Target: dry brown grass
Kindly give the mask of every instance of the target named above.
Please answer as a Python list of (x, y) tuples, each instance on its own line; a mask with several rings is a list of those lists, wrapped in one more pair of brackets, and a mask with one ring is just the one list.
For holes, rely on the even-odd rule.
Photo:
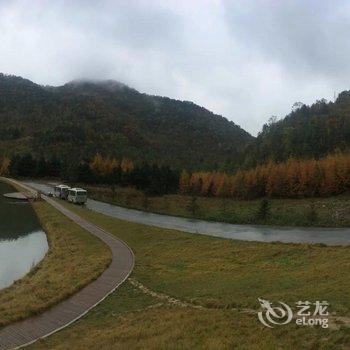
[(66, 298), (99, 276), (109, 264), (111, 260), (111, 253), (107, 246), (95, 237), (75, 224), (48, 204), (44, 202), (35, 202), (33, 206), (48, 238), (50, 248), (44, 259), (30, 273), (7, 288), (0, 291), (0, 327), (16, 320), (22, 319), (34, 314), (38, 314), (49, 307)]

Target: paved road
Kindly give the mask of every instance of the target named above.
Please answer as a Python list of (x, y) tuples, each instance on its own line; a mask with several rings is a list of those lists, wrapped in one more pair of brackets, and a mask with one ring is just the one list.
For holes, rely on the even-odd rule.
[(84, 315), (91, 309), (103, 300), (128, 278), (134, 266), (134, 255), (130, 248), (124, 243), (111, 234), (83, 219), (48, 197), (43, 196), (44, 201), (45, 200), (69, 218), (88, 231), (99, 238), (108, 245), (112, 252), (112, 261), (108, 268), (94, 281), (69, 298), (65, 300), (41, 314), (10, 325), (0, 329), (0, 350), (22, 347), (34, 342), (39, 339), (47, 336), (69, 325)]
[[(87, 203), (87, 208), (103, 214), (127, 221), (165, 228), (175, 229), (192, 233), (199, 233), (213, 236), (251, 241), (273, 242), (276, 241), (287, 243), (320, 243), (328, 245), (350, 245), (350, 228), (339, 229), (331, 228), (310, 228), (288, 227), (277, 227), (245, 225), (238, 225), (223, 223), (211, 222), (157, 214), (149, 213), (117, 206), (89, 199)], [(41, 191), (46, 192), (52, 191), (52, 187), (48, 185), (36, 182), (26, 181), (28, 185)]]

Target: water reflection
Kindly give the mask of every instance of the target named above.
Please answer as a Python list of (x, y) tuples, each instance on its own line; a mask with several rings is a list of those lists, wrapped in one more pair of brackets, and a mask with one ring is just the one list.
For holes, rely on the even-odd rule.
[(36, 231), (20, 237), (16, 239), (0, 241), (0, 289), (9, 286), (16, 280), (21, 278), (43, 258), (48, 248), (45, 232), (41, 231)]
[(12, 187), (7, 184), (0, 182), (0, 289), (9, 286), (16, 280), (22, 277), (44, 257), (48, 249), (48, 242), (45, 234), (41, 229), (40, 224), (32, 208), (29, 203), (25, 201), (21, 201), (5, 198), (2, 194), (15, 191)]

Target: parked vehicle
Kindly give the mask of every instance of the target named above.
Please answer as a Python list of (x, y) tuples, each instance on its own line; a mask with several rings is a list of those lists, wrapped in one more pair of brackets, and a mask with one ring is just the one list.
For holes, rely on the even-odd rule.
[(66, 200), (68, 196), (68, 192), (70, 188), (69, 186), (65, 185), (58, 185), (54, 187), (54, 191), (53, 196), (57, 198), (64, 199)]
[(68, 197), (68, 201), (73, 203), (80, 204), (85, 204), (87, 201), (87, 191), (81, 188), (70, 188), (69, 190)]

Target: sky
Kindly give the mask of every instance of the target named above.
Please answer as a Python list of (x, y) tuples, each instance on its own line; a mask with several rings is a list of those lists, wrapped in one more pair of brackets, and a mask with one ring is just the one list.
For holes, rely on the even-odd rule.
[(335, 94), (350, 89), (350, 1), (298, 0), (253, 1), (247, 0), (173, 0), (93, 0), (0, 0), (0, 72), (21, 76), (43, 85), (60, 85), (75, 79), (115, 79), (145, 93), (192, 101), (233, 121), (255, 136), (271, 116), (283, 117), (290, 112), (293, 103), (299, 101), (308, 104), (322, 98), (333, 100)]

